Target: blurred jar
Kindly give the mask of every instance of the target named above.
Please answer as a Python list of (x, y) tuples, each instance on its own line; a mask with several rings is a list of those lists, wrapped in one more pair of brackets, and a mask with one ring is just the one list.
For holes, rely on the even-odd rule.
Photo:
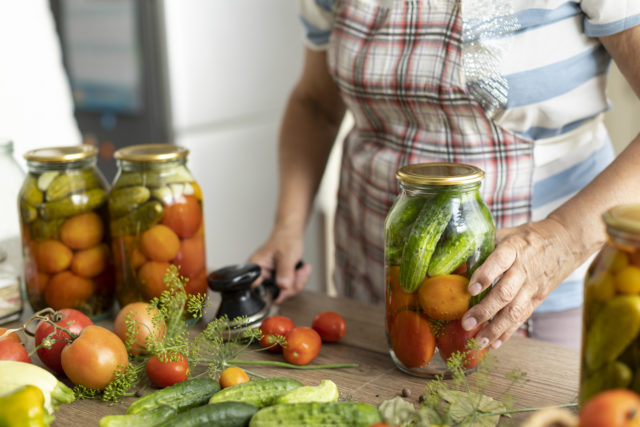
[(111, 220), (112, 245), (116, 270), (116, 293), (119, 303), (123, 306), (134, 301), (148, 300), (158, 296), (167, 288), (163, 280), (170, 263), (179, 266), (181, 275), (189, 279), (186, 286), (187, 292), (205, 294), (207, 289), (202, 191), (186, 166), (188, 150), (182, 147), (169, 144), (146, 144), (122, 148), (114, 153), (118, 163), (118, 170), (109, 199), (109, 209)]
[(640, 205), (624, 205), (611, 208), (603, 214), (608, 240), (591, 264), (585, 276), (581, 371), (579, 400), (582, 404), (590, 397), (603, 390), (615, 388), (630, 388), (640, 393)]
[(19, 318), (22, 311), (22, 299), (21, 282), (19, 272), (22, 268), (20, 236), (20, 226), (17, 206), (15, 204), (18, 198), (19, 189), (24, 179), (24, 173), (13, 156), (13, 144), (11, 140), (5, 139), (0, 139), (0, 175), (2, 182), (0, 189), (0, 199), (9, 203), (8, 207), (2, 210), (0, 218), (0, 324), (10, 322)]
[(493, 250), (495, 243), (495, 227), (491, 214), (478, 193), (485, 172), (473, 166), (451, 163), (425, 163), (405, 166), (397, 171), (401, 192), (388, 213), (385, 222), (386, 329), (391, 356), (399, 370), (419, 376), (449, 375), (445, 361), (455, 352), (468, 352), (462, 366), (468, 372), (484, 357), (486, 350), (479, 351), (468, 342), (484, 324), (469, 332), (462, 328), (460, 319), (469, 308), (480, 301), (486, 293), (473, 297), (468, 293), (468, 278)]
[(108, 243), (107, 220), (107, 201), (108, 185), (96, 166), (97, 148), (87, 145), (40, 148), (27, 152), (24, 156), (29, 170), (19, 194), (25, 280), (29, 302), (36, 311), (48, 306), (58, 310), (64, 308), (76, 308), (94, 319), (108, 315), (112, 307), (114, 290), (113, 269)]

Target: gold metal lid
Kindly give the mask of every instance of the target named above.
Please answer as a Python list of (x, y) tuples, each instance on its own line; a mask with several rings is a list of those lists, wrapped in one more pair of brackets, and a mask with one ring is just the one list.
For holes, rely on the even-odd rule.
[(627, 204), (613, 207), (606, 211), (602, 216), (603, 219), (607, 226), (622, 231), (636, 234), (640, 234), (640, 204)]
[(79, 161), (96, 156), (98, 151), (97, 148), (91, 145), (77, 145), (71, 146), (48, 147), (31, 150), (22, 155), (28, 161), (40, 162), (47, 163), (65, 163)]
[(141, 144), (118, 149), (114, 155), (115, 159), (136, 162), (162, 162), (171, 161), (187, 157), (189, 150), (181, 146), (170, 144)]
[(428, 163), (410, 164), (399, 169), (396, 173), (397, 179), (410, 184), (425, 185), (458, 185), (474, 183), (481, 181), (484, 177), (484, 171), (477, 167), (471, 165), (459, 163), (439, 162)]

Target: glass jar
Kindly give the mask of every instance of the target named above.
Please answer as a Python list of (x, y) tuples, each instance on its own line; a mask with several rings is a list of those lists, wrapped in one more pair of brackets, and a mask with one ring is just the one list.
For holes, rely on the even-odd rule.
[(160, 295), (167, 288), (163, 281), (165, 273), (170, 264), (178, 265), (181, 275), (189, 279), (185, 288), (190, 294), (206, 293), (207, 288), (202, 191), (186, 166), (188, 150), (182, 147), (169, 144), (146, 144), (122, 148), (114, 153), (118, 163), (118, 169), (109, 201), (113, 253), (116, 269), (116, 293), (119, 303), (123, 306), (134, 301), (149, 300)]
[(592, 262), (585, 276), (580, 386), (579, 400), (582, 404), (590, 397), (603, 390), (614, 388), (630, 388), (640, 393), (640, 205), (624, 205), (611, 208), (603, 214), (608, 240)]
[(468, 278), (493, 250), (495, 245), (495, 226), (491, 215), (478, 192), (485, 172), (474, 166), (452, 163), (424, 163), (405, 166), (396, 172), (401, 190), (385, 220), (386, 330), (391, 356), (397, 367), (404, 372), (420, 376), (449, 375), (445, 360), (455, 352), (465, 352), (464, 369), (470, 372), (483, 357), (486, 350), (480, 351), (468, 342), (481, 327), (469, 332), (462, 329), (460, 319), (469, 308), (481, 300), (486, 292), (473, 297), (468, 292)]
[(0, 188), (0, 199), (15, 205), (0, 212), (0, 324), (7, 323), (18, 319), (22, 311), (22, 289), (20, 276), (19, 272), (22, 268), (20, 236), (20, 226), (17, 206), (14, 204), (18, 197), (18, 193), (24, 179), (24, 173), (13, 156), (13, 144), (11, 140), (0, 138), (0, 169), (2, 177), (2, 184)]
[(113, 267), (109, 250), (107, 207), (108, 184), (96, 166), (97, 148), (87, 145), (35, 149), (24, 154), (28, 169), (19, 197), (25, 280), (28, 299), (35, 312), (48, 306), (58, 310), (64, 308), (78, 309), (95, 320), (109, 315), (113, 304)]

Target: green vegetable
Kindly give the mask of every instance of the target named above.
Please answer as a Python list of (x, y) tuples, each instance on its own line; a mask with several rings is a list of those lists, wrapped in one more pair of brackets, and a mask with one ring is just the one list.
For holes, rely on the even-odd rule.
[(115, 219), (111, 221), (111, 233), (112, 237), (119, 237), (127, 235), (133, 235), (145, 231), (160, 221), (164, 211), (161, 203), (154, 200), (150, 200), (128, 214)]
[(22, 188), (21, 193), (22, 200), (33, 206), (37, 206), (43, 202), (43, 195), (42, 191), (38, 188), (37, 181), (38, 181), (36, 177), (30, 174), (26, 178)]
[(128, 414), (138, 414), (164, 405), (174, 409), (178, 412), (182, 410), (206, 403), (212, 396), (220, 390), (219, 382), (209, 379), (190, 379), (183, 382), (155, 391), (136, 400), (129, 406), (126, 412)]
[(191, 409), (175, 416), (160, 425), (162, 427), (197, 427), (201, 426), (232, 427), (243, 427), (248, 425), (251, 418), (258, 410), (256, 406), (243, 402), (228, 401), (230, 402), (219, 402)]
[(211, 397), (208, 403), (213, 403), (227, 401), (239, 401), (249, 403), (260, 408), (273, 404), (279, 396), (302, 385), (299, 381), (292, 379), (275, 377), (255, 380), (225, 388)]
[(428, 274), (431, 277), (441, 275), (450, 274), (461, 264), (475, 251), (476, 243), (473, 232), (467, 228), (460, 233), (454, 232), (447, 233), (443, 239), (438, 243), (429, 263)]
[(70, 171), (57, 175), (51, 182), (46, 191), (46, 197), (47, 201), (52, 201), (59, 200), (72, 194), (77, 192), (86, 191), (98, 187), (100, 184), (97, 177), (91, 169), (82, 169), (80, 170)]
[(117, 188), (141, 185), (148, 187), (158, 187), (172, 183), (184, 183), (194, 181), (193, 177), (185, 166), (166, 165), (166, 168), (161, 168), (140, 172), (126, 172), (120, 175), (116, 182), (115, 187)]
[(338, 401), (339, 395), (337, 386), (332, 380), (322, 380), (318, 386), (306, 386), (298, 387), (278, 397), (275, 402), (276, 404), (289, 403), (318, 402), (334, 402)]
[(417, 196), (402, 196), (398, 197), (390, 209), (390, 213), (385, 220), (385, 259), (387, 265), (399, 265), (401, 260), (402, 252), (407, 236), (411, 230), (411, 228), (425, 202), (425, 198)]
[(127, 187), (118, 189), (112, 191), (109, 197), (109, 212), (112, 217), (118, 217), (122, 215), (127, 214), (138, 205), (147, 201), (150, 196), (150, 192), (148, 188), (141, 186), (135, 186), (131, 187)]
[(131, 426), (140, 427), (153, 427), (167, 420), (172, 416), (176, 414), (176, 409), (165, 405), (161, 405), (159, 406), (140, 413), (124, 415), (112, 415), (103, 417), (99, 422), (99, 427), (127, 427)]
[(49, 426), (54, 417), (48, 414), (44, 407), (44, 396), (41, 390), (37, 387), (33, 385), (25, 385), (20, 388), (11, 394), (0, 398), (0, 426), (5, 427), (42, 427)]
[(101, 188), (95, 188), (82, 193), (72, 194), (57, 200), (44, 203), (40, 208), (40, 214), (42, 218), (46, 220), (71, 216), (95, 210), (103, 204), (107, 199), (107, 193)]
[(39, 388), (42, 392), (44, 396), (44, 408), (51, 414), (62, 404), (74, 402), (75, 398), (73, 391), (48, 371), (35, 365), (28, 363), (12, 361), (0, 361), (0, 396), (15, 392), (26, 385), (33, 385)]
[(625, 388), (631, 384), (633, 373), (627, 365), (619, 361), (615, 361), (606, 364), (583, 380), (580, 387), (580, 402), (584, 403), (589, 398), (602, 391), (615, 388)]
[(585, 348), (585, 360), (587, 368), (591, 371), (595, 371), (607, 363), (614, 361), (636, 337), (640, 331), (640, 295), (625, 295), (615, 297), (606, 303), (587, 330)]
[(452, 214), (452, 208), (449, 202), (450, 194), (443, 192), (434, 199), (424, 205), (418, 218), (414, 223), (404, 247), (400, 267), (400, 283), (405, 292), (415, 292), (426, 276), (429, 264), (437, 243), (446, 228)]
[(64, 223), (66, 218), (58, 218), (47, 221), (37, 218), (30, 225), (31, 237), (36, 240), (43, 240), (53, 238), (57, 236), (59, 230)]
[(330, 425), (368, 427), (373, 424), (382, 421), (376, 407), (367, 404), (352, 402), (334, 402), (328, 403), (309, 402), (305, 403), (280, 404), (261, 409), (253, 416), (249, 425), (251, 427), (271, 427), (276, 426), (280, 427), (295, 426), (325, 426)]
[(38, 177), (37, 182), (37, 187), (41, 192), (47, 191), (47, 190), (49, 186), (55, 178), (59, 175), (59, 171), (48, 171), (43, 173)]
[(36, 208), (30, 205), (23, 200), (20, 200), (19, 203), (20, 212), (22, 220), (26, 223), (30, 223), (34, 221), (37, 217), (38, 213)]

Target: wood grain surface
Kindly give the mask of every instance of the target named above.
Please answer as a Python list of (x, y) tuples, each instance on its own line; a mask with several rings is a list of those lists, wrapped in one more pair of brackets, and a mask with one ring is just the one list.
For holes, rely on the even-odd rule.
[[(288, 316), (299, 326), (310, 326), (314, 316), (323, 311), (336, 311), (345, 318), (347, 326), (346, 336), (339, 343), (323, 344), (320, 356), (311, 364), (321, 364), (355, 362), (360, 365), (356, 368), (308, 371), (258, 366), (247, 367), (263, 376), (285, 376), (297, 379), (306, 385), (315, 385), (322, 379), (329, 378), (337, 384), (341, 396), (375, 405), (400, 394), (404, 388), (409, 391), (409, 400), (416, 404), (429, 380), (408, 375), (396, 369), (389, 355), (384, 330), (384, 308), (347, 299), (332, 298), (322, 293), (305, 292), (284, 302), (279, 308), (279, 314)], [(579, 369), (579, 351), (531, 339), (514, 337), (493, 353), (498, 360), (493, 367), (491, 382), (484, 393), (494, 397), (502, 396), (510, 382), (505, 375), (518, 368), (526, 373), (526, 379), (508, 392), (514, 396), (514, 408), (539, 407), (576, 402), (577, 396)], [(54, 426), (97, 426), (100, 417), (111, 414), (122, 414), (133, 398), (126, 398), (115, 404), (86, 400), (63, 406), (57, 411)], [(263, 352), (245, 354), (242, 359), (283, 360), (281, 355)], [(516, 425), (527, 416), (520, 415), (510, 419), (503, 419), (506, 424)], [(111, 320), (98, 323), (107, 327), (111, 326)], [(468, 379), (473, 383), (475, 374), (471, 374)], [(39, 363), (38, 357), (33, 355), (34, 363)], [(204, 327), (202, 322), (193, 327)]]

